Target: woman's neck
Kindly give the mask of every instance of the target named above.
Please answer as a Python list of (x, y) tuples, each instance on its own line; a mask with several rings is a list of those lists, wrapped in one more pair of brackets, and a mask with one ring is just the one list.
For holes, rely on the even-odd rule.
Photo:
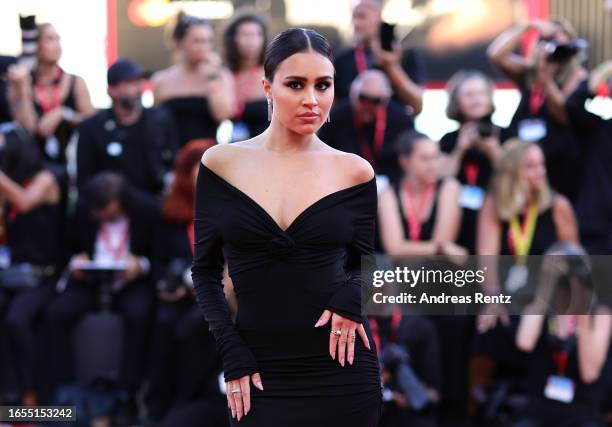
[(308, 151), (311, 146), (316, 140), (315, 134), (302, 135), (292, 131), (283, 125), (277, 120), (273, 119), (272, 123), (264, 134), (267, 138), (264, 139), (263, 146), (269, 151), (285, 155), (291, 155), (300, 152)]
[(197, 62), (185, 60), (181, 61), (181, 66), (184, 71), (189, 74), (198, 72), (203, 63), (203, 62), (199, 61)]
[(57, 73), (60, 68), (56, 62), (51, 63), (39, 62), (37, 66), (37, 70), (36, 71), (38, 80), (43, 83), (51, 83), (56, 77)]
[(252, 58), (244, 57), (239, 60), (238, 70), (240, 73), (244, 72), (248, 72), (254, 69), (261, 67), (259, 63), (258, 58)]
[(404, 182), (409, 188), (412, 192), (418, 194), (424, 191), (431, 186), (431, 184), (420, 179), (412, 174), (408, 174), (408, 176), (404, 180)]

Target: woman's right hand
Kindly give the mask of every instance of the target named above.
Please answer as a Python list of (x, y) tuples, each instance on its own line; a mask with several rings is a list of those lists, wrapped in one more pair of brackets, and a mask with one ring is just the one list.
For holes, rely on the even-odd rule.
[(244, 376), (238, 379), (225, 382), (228, 405), (232, 413), (232, 417), (240, 421), (240, 419), (247, 415), (251, 408), (250, 397), (250, 382), (252, 381), (257, 388), (263, 391), (263, 387), (260, 374), (255, 372), (254, 374)]
[(498, 320), (505, 326), (509, 326), (510, 322), (506, 308), (499, 304), (486, 304), (483, 309), (481, 313), (477, 316), (477, 329), (479, 333), (484, 333), (494, 328)]
[(456, 150), (463, 152), (472, 146), (474, 142), (478, 139), (478, 135), (477, 126), (475, 122), (465, 122), (461, 127), (459, 131), (457, 142)]

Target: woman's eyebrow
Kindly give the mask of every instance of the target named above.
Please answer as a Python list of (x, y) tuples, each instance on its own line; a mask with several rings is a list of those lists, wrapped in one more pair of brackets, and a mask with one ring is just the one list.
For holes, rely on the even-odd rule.
[[(288, 76), (284, 78), (286, 79), (284, 80), (295, 80), (304, 82), (308, 80), (306, 77), (300, 76)], [(327, 80), (332, 80), (333, 78), (332, 76), (326, 75), (327, 76), (322, 76), (318, 77), (315, 79), (316, 81)]]

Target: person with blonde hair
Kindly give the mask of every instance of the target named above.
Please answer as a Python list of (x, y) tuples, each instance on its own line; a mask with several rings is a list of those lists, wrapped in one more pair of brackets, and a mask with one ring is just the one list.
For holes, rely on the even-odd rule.
[[(489, 191), (485, 198), (478, 220), (477, 237), (477, 255), (513, 255), (514, 263), (508, 272), (505, 285), (517, 288), (525, 285), (527, 277), (523, 274), (527, 255), (542, 255), (554, 242), (578, 242), (577, 224), (573, 209), (566, 197), (551, 190), (548, 182), (543, 151), (537, 144), (514, 139), (506, 142), (496, 166)], [(496, 317), (480, 316), (478, 323), (479, 329), (484, 332), (495, 324)], [(485, 291), (490, 294), (500, 292), (499, 282), (493, 279), (484, 283)], [(495, 272), (490, 272), (489, 277), (495, 277)]]

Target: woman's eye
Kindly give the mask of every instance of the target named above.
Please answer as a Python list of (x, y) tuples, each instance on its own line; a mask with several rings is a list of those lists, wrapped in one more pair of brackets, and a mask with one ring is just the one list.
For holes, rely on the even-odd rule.
[(321, 82), (317, 84), (316, 87), (319, 90), (323, 90), (323, 91), (329, 88), (330, 87), (330, 83), (326, 82)]
[(298, 89), (302, 88), (302, 84), (299, 82), (290, 82), (286, 85), (292, 89)]

